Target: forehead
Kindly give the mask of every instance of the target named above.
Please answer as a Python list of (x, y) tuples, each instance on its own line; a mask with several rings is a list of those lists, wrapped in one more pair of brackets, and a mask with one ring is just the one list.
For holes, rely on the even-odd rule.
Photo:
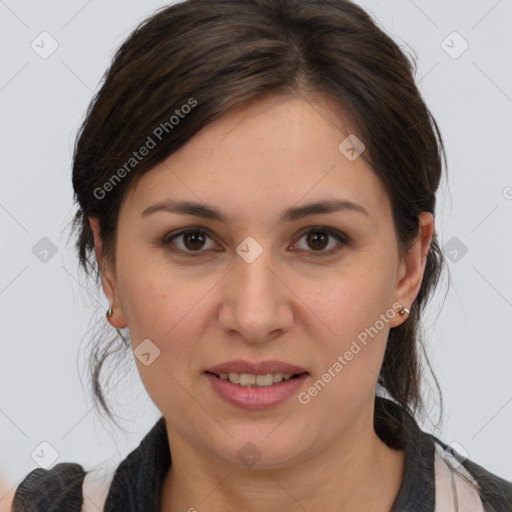
[(258, 213), (263, 209), (272, 209), (272, 205), (289, 206), (335, 196), (358, 203), (378, 217), (390, 211), (383, 185), (362, 157), (351, 161), (339, 149), (340, 144), (350, 135), (348, 123), (334, 109), (332, 104), (322, 98), (314, 100), (297, 97), (274, 97), (263, 99), (232, 111), (206, 126), (177, 151), (134, 183), (125, 199), (140, 213), (152, 203), (170, 198), (218, 205), (219, 209), (238, 216), (248, 209)]

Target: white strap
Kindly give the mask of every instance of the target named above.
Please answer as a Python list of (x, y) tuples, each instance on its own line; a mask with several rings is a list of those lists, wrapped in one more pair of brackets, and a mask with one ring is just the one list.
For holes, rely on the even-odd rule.
[(86, 473), (84, 479), (82, 488), (83, 492), (83, 501), (82, 512), (94, 512), (103, 511), (106, 500), (114, 474), (114, 472), (102, 470), (95, 468)]
[(467, 477), (478, 489), (479, 487), (476, 481), (468, 471), (461, 464), (455, 469), (448, 464), (441, 455), (444, 449), (437, 443), (435, 443), (435, 481), (436, 497), (435, 512), (485, 512), (483, 506), (479, 493), (465, 479), (461, 474)]

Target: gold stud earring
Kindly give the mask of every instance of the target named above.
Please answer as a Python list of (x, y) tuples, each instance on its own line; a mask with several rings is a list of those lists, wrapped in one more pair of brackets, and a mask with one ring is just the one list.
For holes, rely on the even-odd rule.
[(107, 318), (111, 318), (113, 315), (113, 308), (111, 307), (110, 306), (106, 313)]

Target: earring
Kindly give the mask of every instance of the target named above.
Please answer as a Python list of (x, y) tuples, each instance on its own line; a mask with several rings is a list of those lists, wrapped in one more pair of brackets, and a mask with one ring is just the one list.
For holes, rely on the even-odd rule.
[(407, 314), (407, 316), (410, 312), (409, 308), (403, 307), (402, 308), (399, 312), (400, 315), (403, 316)]
[[(109, 307), (106, 313), (107, 320), (111, 325), (117, 329), (119, 329), (119, 327), (118, 327), (110, 321), (110, 319), (113, 315), (113, 307)], [(129, 346), (129, 342), (122, 334), (118, 332), (119, 335), (122, 339), (125, 346)]]

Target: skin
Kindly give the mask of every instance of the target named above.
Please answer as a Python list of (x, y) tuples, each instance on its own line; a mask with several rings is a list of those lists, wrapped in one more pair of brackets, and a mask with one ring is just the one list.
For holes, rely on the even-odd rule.
[[(300, 404), (296, 396), (263, 411), (245, 411), (227, 403), (212, 390), (203, 371), (219, 363), (239, 358), (254, 361), (275, 359), (300, 366), (310, 373), (301, 391), (307, 390), (350, 346), (354, 339), (396, 303), (410, 308), (419, 291), (435, 222), (430, 212), (421, 213), (418, 238), (406, 257), (399, 257), (390, 203), (382, 184), (361, 156), (351, 163), (337, 147), (350, 132), (326, 98), (270, 96), (234, 111), (205, 127), (186, 145), (131, 186), (120, 208), (116, 266), (107, 264), (103, 272), (103, 288), (115, 311), (110, 323), (117, 327), (128, 327), (134, 349), (147, 337), (160, 349), (160, 355), (148, 367), (136, 359), (139, 374), (150, 397), (165, 418), (173, 463), (163, 482), (161, 510), (211, 512), (220, 510), (269, 511), (390, 511), (403, 477), (403, 452), (392, 450), (380, 440), (373, 428), (375, 390), (390, 328), (407, 320), (397, 313), (309, 404)], [(316, 214), (292, 222), (278, 223), (281, 210), (330, 197), (348, 199), (364, 207), (370, 216), (351, 211)], [(143, 209), (166, 198), (203, 202), (215, 206), (230, 218), (226, 222), (161, 211), (141, 218)], [(161, 242), (165, 236), (187, 226), (195, 226), (209, 233), (202, 245), (182, 236), (174, 239), (174, 247), (191, 253), (197, 246), (202, 253), (197, 259), (174, 253)], [(326, 226), (350, 237), (347, 245), (330, 236), (323, 244), (307, 238), (308, 227)], [(251, 235), (264, 250), (250, 265), (236, 253), (236, 247)], [(243, 465), (236, 453), (249, 441), (262, 453), (259, 461), (251, 467)], [(97, 222), (92, 219), (98, 261), (103, 261)], [(335, 246), (340, 250), (329, 256), (317, 256)]]
[(10, 512), (12, 509), (12, 505), (17, 486), (12, 484), (5, 480), (0, 477), (0, 512)]

